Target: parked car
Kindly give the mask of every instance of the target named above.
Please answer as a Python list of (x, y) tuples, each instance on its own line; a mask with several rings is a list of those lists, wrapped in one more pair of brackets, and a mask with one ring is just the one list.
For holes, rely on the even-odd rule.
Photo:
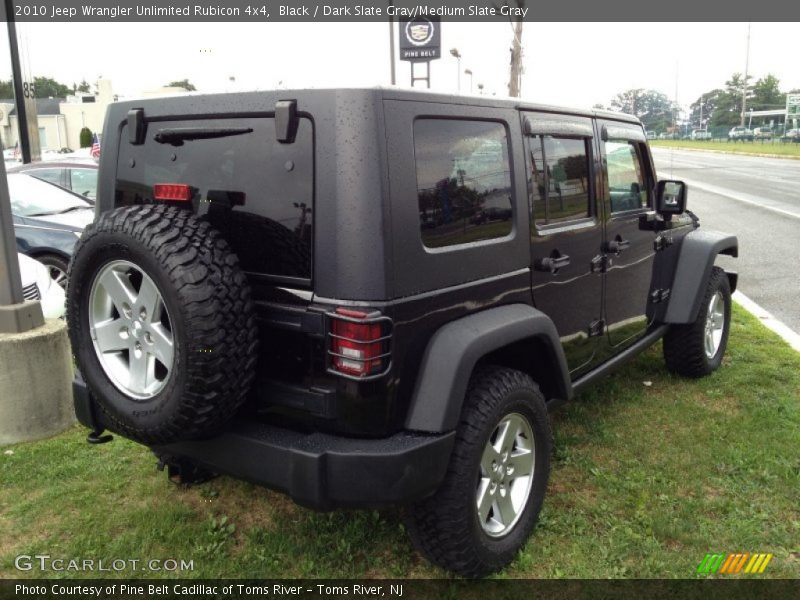
[(73, 160), (67, 161), (44, 161), (18, 165), (8, 169), (8, 173), (24, 173), (54, 184), (81, 195), (94, 202), (96, 196), (98, 164), (88, 159), (84, 161)]
[(758, 127), (753, 130), (754, 139), (759, 139), (763, 140), (768, 139), (772, 139), (773, 135), (772, 129), (768, 127)]
[(735, 141), (752, 141), (754, 137), (753, 131), (745, 127), (734, 127), (730, 129), (728, 135), (728, 139)]
[(18, 258), (24, 297), (27, 300), (39, 300), (45, 318), (62, 318), (65, 313), (65, 290), (53, 280), (47, 267), (42, 263), (18, 252)]
[(785, 132), (782, 138), (783, 141), (800, 142), (800, 129), (790, 129)]
[(712, 135), (708, 130), (704, 129), (694, 129), (691, 134), (691, 139), (696, 140), (708, 140), (712, 139)]
[(94, 210), (92, 205), (85, 197), (24, 173), (9, 173), (7, 177), (17, 245), (19, 251), (38, 260), (47, 266), (53, 279), (62, 287), (66, 286), (68, 265), (75, 245), (85, 226), (92, 221)]
[(489, 207), (478, 211), (470, 220), (472, 223), (477, 225), (493, 221), (505, 221), (510, 220), (512, 216), (512, 212), (511, 208)]
[(647, 131), (646, 133), (646, 137), (648, 140), (653, 139), (657, 139), (658, 136), (655, 131)]
[[(720, 367), (726, 347), (736, 275), (714, 265), (718, 254), (738, 255), (737, 237), (704, 229), (686, 209), (685, 183), (658, 179), (640, 120), (615, 112), (571, 110), (482, 96), (464, 97), (394, 89), (287, 90), (141, 100), (108, 106), (96, 220), (83, 234), (73, 255), (68, 296), (69, 333), (81, 375), (74, 384), (76, 414), (98, 443), (105, 428), (150, 447), (171, 476), (185, 482), (201, 481), (211, 472), (224, 473), (282, 491), (310, 508), (402, 506), (408, 532), (422, 553), (438, 565), (466, 576), (482, 576), (512, 562), (535, 526), (547, 490), (553, 439), (548, 411), (661, 339), (667, 370), (688, 377), (706, 376)], [(470, 225), (471, 207), (490, 201), (510, 219)], [(423, 216), (439, 214), (445, 226), (430, 228)], [(642, 387), (622, 378), (614, 386)]]

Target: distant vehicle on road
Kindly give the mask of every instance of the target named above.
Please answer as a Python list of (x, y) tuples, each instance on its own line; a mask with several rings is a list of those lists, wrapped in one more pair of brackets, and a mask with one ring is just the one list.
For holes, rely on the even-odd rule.
[(48, 267), (52, 279), (62, 287), (66, 286), (68, 264), (75, 245), (85, 226), (93, 220), (94, 208), (86, 198), (52, 184), (23, 173), (10, 173), (7, 177), (18, 251), (37, 259)]
[(732, 127), (728, 134), (728, 139), (735, 141), (752, 141), (754, 137), (753, 131), (745, 127)]
[(8, 173), (24, 173), (56, 185), (85, 197), (93, 202), (96, 196), (98, 169), (98, 165), (90, 159), (79, 159), (75, 160), (60, 160), (46, 161), (23, 164), (9, 168)]
[(647, 131), (646, 134), (647, 139), (657, 139), (657, 135), (656, 132), (652, 131)]
[(478, 212), (472, 217), (471, 222), (477, 225), (486, 223), (492, 221), (506, 221), (511, 219), (512, 215), (512, 211), (510, 208), (506, 209), (497, 207), (488, 207)]
[(712, 135), (708, 130), (704, 129), (694, 129), (691, 134), (691, 139), (696, 140), (708, 140), (712, 139)]
[(44, 264), (18, 252), (18, 258), (24, 299), (29, 300), (40, 300), (44, 318), (62, 318), (65, 313), (65, 290), (51, 278), (49, 270)]
[(762, 139), (760, 140), (768, 139), (772, 139), (773, 135), (771, 128), (767, 127), (758, 127), (753, 130), (753, 134), (755, 139)]

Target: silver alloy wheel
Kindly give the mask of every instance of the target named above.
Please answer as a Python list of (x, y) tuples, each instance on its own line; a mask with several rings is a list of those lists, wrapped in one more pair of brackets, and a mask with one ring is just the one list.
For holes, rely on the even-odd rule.
[(476, 496), (477, 513), (482, 528), (490, 537), (500, 537), (506, 535), (516, 524), (523, 513), (529, 497), (533, 480), (535, 460), (535, 448), (533, 430), (527, 418), (518, 413), (512, 413), (503, 417), (495, 428), (486, 444), (482, 454)]
[(115, 386), (128, 397), (139, 400), (151, 398), (160, 392), (166, 384), (172, 371), (174, 358), (173, 336), (170, 319), (162, 297), (156, 285), (144, 271), (129, 261), (119, 260), (107, 264), (98, 273), (92, 283), (89, 301), (89, 325), (95, 351), (102, 368)]
[(717, 354), (722, 340), (725, 323), (725, 303), (721, 292), (717, 291), (710, 300), (707, 309), (705, 328), (704, 346), (707, 358), (712, 359)]
[(67, 281), (67, 274), (61, 269), (55, 266), (50, 265), (46, 265), (49, 272), (50, 276), (54, 283), (65, 289)]

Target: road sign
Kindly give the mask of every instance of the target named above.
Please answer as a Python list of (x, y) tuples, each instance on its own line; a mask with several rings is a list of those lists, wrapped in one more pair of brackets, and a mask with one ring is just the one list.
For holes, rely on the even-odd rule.
[(441, 23), (438, 18), (421, 16), (410, 19), (402, 19), (398, 22), (399, 30), (399, 37), (400, 59), (413, 62), (430, 61), (441, 57)]
[(800, 94), (787, 94), (787, 105), (786, 112), (788, 117), (800, 117)]

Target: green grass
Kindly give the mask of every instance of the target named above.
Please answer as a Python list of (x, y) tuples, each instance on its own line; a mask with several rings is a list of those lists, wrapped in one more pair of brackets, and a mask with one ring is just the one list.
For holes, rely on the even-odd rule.
[[(504, 577), (640, 578), (692, 577), (706, 552), (773, 552), (775, 557), (762, 577), (799, 578), (800, 570), (800, 356), (736, 306), (728, 355), (718, 373), (693, 382), (667, 374), (657, 346), (553, 415), (556, 449), (550, 487), (537, 530)], [(447, 575), (424, 561), (407, 542), (397, 510), (316, 513), (300, 508), (281, 495), (225, 477), (187, 490), (175, 486), (154, 469), (154, 457), (144, 448), (119, 438), (109, 445), (89, 446), (84, 441), (85, 432), (77, 427), (54, 439), (12, 447), (13, 455), (0, 454), (0, 577), (37, 576), (39, 571), (17, 572), (12, 565), (16, 555), (42, 553), (64, 558), (126, 559), (171, 558), (195, 561), (190, 577), (439, 577)], [(164, 574), (123, 571), (120, 575), (156, 577)], [(63, 576), (93, 576), (62, 572)]]
[(727, 141), (697, 140), (649, 140), (649, 145), (653, 147), (667, 147), (685, 149), (712, 150), (747, 154), (768, 155), (785, 158), (800, 157), (800, 143), (783, 143), (779, 140), (746, 142), (742, 141), (737, 142)]

